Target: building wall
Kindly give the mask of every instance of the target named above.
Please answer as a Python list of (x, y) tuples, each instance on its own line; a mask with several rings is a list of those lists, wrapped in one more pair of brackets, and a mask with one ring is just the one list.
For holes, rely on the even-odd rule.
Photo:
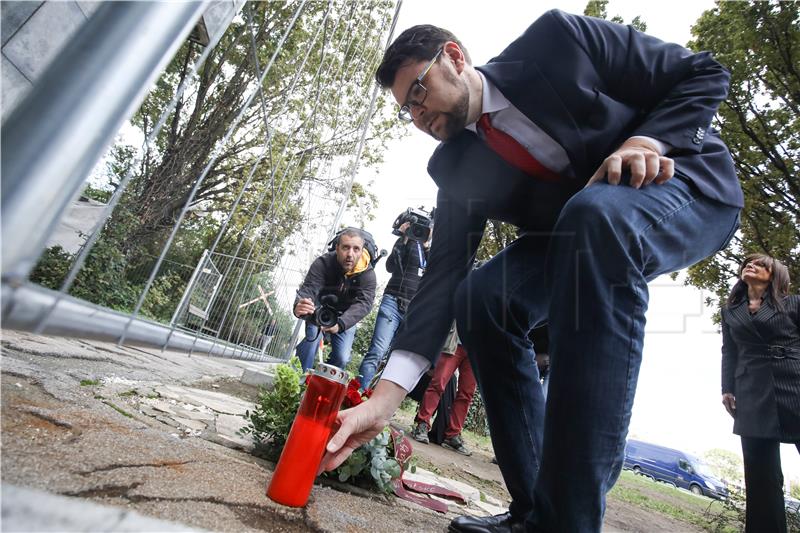
[(17, 1), (1, 1), (0, 6), (0, 32), (2, 39), (2, 120), (15, 107), (31, 88), (36, 80), (69, 40), (99, 6), (100, 2), (55, 1), (49, 2)]
[[(0, 34), (2, 38), (2, 89), (0, 95), (1, 120), (5, 118), (31, 89), (33, 84), (74, 34), (101, 5), (101, 1), (64, 1), (60, 0), (43, 2), (1, 0), (0, 5)], [(203, 17), (202, 25), (210, 36), (226, 26), (243, 5), (243, 0), (217, 0), (210, 3)]]
[[(9, 114), (31, 89), (33, 85), (72, 37), (102, 4), (102, 1), (72, 1), (56, 0), (44, 2), (0, 0), (0, 37), (2, 41), (2, 91), (0, 95), (0, 120), (4, 121)], [(48, 246), (57, 245), (72, 253), (77, 251), (102, 214), (104, 205), (91, 201), (76, 201), (65, 213), (58, 228), (49, 240)], [(219, 32), (224, 30), (243, 5), (244, 0), (215, 0), (210, 2), (196, 30), (211, 39)]]

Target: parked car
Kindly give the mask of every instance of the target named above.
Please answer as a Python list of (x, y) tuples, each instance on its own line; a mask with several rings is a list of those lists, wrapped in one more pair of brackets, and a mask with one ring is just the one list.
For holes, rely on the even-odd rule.
[(784, 501), (785, 499), (785, 508), (787, 513), (800, 514), (800, 499), (795, 498), (790, 496), (785, 496)]
[(728, 495), (728, 490), (724, 482), (713, 475), (707, 466), (698, 458), (690, 454), (675, 449), (632, 439), (627, 442), (625, 455), (624, 468), (631, 470), (635, 473), (648, 476), (656, 480), (672, 484), (679, 488), (684, 488), (698, 495), (703, 495), (718, 499), (726, 499)]

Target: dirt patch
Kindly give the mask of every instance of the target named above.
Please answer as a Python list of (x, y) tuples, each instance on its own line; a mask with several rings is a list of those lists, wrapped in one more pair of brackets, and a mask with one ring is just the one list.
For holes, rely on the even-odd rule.
[(52, 398), (40, 387), (20, 378), (3, 374), (2, 379), (2, 482), (125, 508), (150, 516), (213, 531), (247, 532), (252, 531), (353, 531), (394, 530), (399, 523), (407, 531), (444, 531), (450, 518), (410, 508), (395, 498), (365, 498), (319, 486), (314, 487), (309, 505), (302, 510), (278, 506), (266, 498), (265, 490), (272, 474), (269, 467), (249, 456), (196, 437), (179, 438), (168, 428), (150, 426), (140, 420), (130, 419), (104, 405), (102, 399), (94, 398), (95, 391), (73, 386), (76, 400), (60, 401)]
[(50, 396), (43, 392), (40, 385), (31, 383), (28, 379), (3, 375), (0, 384), (2, 388), (2, 410), (3, 442), (7, 435), (13, 434), (19, 439), (30, 442), (40, 441), (68, 441), (76, 438), (81, 433), (70, 422), (62, 419), (55, 412), (59, 405)]
[(212, 381), (206, 380), (200, 380), (190, 384), (189, 386), (194, 388), (222, 393), (244, 400), (255, 403), (258, 399), (260, 388), (255, 386), (244, 384), (239, 379), (233, 378), (225, 378)]

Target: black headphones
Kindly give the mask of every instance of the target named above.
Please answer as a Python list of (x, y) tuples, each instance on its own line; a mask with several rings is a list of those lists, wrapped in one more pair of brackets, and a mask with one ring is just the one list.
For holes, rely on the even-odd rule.
[(329, 241), (328, 246), (328, 251), (334, 251), (338, 245), (341, 237), (343, 234), (348, 232), (351, 233), (355, 232), (366, 242), (368, 238), (371, 239), (371, 235), (367, 232), (358, 228), (352, 227), (346, 227), (335, 234), (331, 241)]

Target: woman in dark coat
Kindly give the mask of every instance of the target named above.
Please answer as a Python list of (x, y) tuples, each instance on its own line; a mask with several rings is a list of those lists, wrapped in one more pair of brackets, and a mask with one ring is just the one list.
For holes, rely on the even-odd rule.
[(734, 419), (734, 433), (741, 436), (745, 471), (746, 499), (746, 532), (786, 532), (786, 521), (779, 447), (781, 442), (794, 443), (800, 452), (800, 296), (788, 294), (789, 286), (788, 269), (776, 259), (762, 254), (754, 254), (745, 258), (739, 269), (739, 280), (733, 288), (722, 314), (722, 403)]

